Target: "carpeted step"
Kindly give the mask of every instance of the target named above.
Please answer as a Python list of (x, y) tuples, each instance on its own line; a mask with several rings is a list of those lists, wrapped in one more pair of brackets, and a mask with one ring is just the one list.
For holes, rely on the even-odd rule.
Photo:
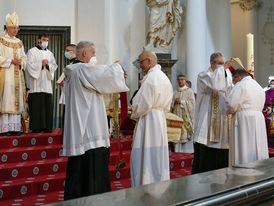
[(9, 163), (22, 162), (47, 159), (56, 158), (58, 158), (62, 152), (62, 145), (49, 145), (47, 146), (24, 147), (20, 147), (11, 149), (0, 149), (0, 156), (1, 160), (0, 161), (0, 165), (3, 164)]
[[(131, 150), (132, 146), (132, 138), (121, 138), (120, 141), (122, 147), (122, 151), (129, 150)], [(111, 152), (117, 152), (118, 150), (118, 146), (117, 139), (113, 138), (111, 140)]]
[(61, 191), (57, 191), (46, 193), (35, 195), (28, 196), (9, 200), (3, 201), (0, 202), (0, 205), (7, 206), (34, 206), (43, 205), (55, 202), (63, 201), (64, 196), (64, 192), (62, 189)]
[[(110, 154), (110, 158), (109, 165), (117, 165), (119, 157), (119, 153), (118, 151), (116, 152), (111, 152)], [(131, 150), (125, 150), (127, 151), (123, 151), (122, 153), (121, 160), (122, 158), (125, 162), (129, 163), (130, 161)]]
[(192, 164), (194, 156), (193, 154), (183, 153), (179, 153), (173, 152), (170, 156), (170, 170), (173, 171), (179, 169), (187, 168), (192, 167)]
[(269, 155), (270, 159), (272, 157), (274, 157), (274, 148), (269, 148)]
[(57, 145), (57, 144), (62, 145), (62, 130), (60, 129), (53, 129), (53, 133), (37, 133), (23, 134), (19, 136), (1, 136), (0, 139), (0, 149), (5, 149), (19, 147), (25, 147), (38, 146)]
[(30, 161), (18, 163), (14, 163), (4, 164), (0, 165), (0, 181), (14, 180), (17, 179), (32, 177), (43, 175), (47, 175), (52, 174), (61, 173), (65, 172), (67, 159), (66, 157), (63, 157), (54, 159), (49, 159), (34, 161)]
[(116, 165), (110, 165), (109, 168), (110, 180), (113, 181), (119, 180), (121, 179), (130, 178), (130, 164), (131, 163), (127, 162), (125, 167), (119, 170), (116, 169)]
[[(0, 183), (0, 194), (1, 200), (6, 200), (14, 198), (20, 198), (37, 194), (43, 194), (45, 193), (64, 190), (65, 171), (64, 173), (59, 173), (34, 177), (24, 178), (18, 179), (11, 181), (5, 181)], [(3, 203), (1, 202), (0, 202), (1, 205)]]

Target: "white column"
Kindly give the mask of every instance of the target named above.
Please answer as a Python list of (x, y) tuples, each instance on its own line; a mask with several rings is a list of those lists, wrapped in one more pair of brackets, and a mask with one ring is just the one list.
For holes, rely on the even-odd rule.
[(187, 77), (192, 83), (194, 91), (196, 91), (196, 87), (197, 75), (202, 71), (207, 70), (210, 65), (210, 55), (214, 52), (221, 52), (224, 56), (226, 60), (232, 57), (231, 31), (230, 8), (230, 1), (224, 0), (187, 0), (186, 19), (186, 39), (187, 44), (186, 53), (186, 63)]
[(206, 13), (208, 25), (207, 28), (207, 35), (206, 44), (207, 52), (206, 56), (208, 65), (209, 65), (209, 58), (211, 54), (212, 53), (217, 51), (222, 53), (224, 56), (225, 60), (230, 59), (232, 56), (232, 44), (231, 21), (231, 14), (230, 1), (226, 0), (208, 0), (206, 1), (207, 7), (206, 5), (207, 10)]
[(143, 46), (145, 45), (146, 37), (146, 5), (145, 1), (135, 0), (131, 0), (131, 7), (129, 28), (130, 34), (129, 33), (130, 38), (129, 43), (129, 49), (130, 51), (129, 56), (130, 64), (128, 74), (129, 72), (129, 77), (127, 81), (128, 85), (129, 85), (130, 89), (128, 100), (130, 99), (134, 92), (138, 87), (138, 72), (137, 68), (131, 63), (135, 60), (138, 59), (139, 54), (143, 51)]
[(205, 56), (206, 52), (206, 27), (207, 23), (206, 18), (206, 0), (187, 0), (186, 17), (186, 72), (187, 78), (192, 82), (192, 86), (195, 92), (196, 90), (196, 82), (198, 73), (206, 69), (206, 60)]

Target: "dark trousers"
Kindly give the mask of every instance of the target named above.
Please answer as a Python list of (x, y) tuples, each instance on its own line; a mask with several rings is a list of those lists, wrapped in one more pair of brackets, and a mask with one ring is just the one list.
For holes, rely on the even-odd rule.
[(214, 170), (223, 168), (228, 167), (229, 150), (227, 149), (221, 149), (211, 148), (204, 145), (196, 142), (194, 145), (194, 157), (192, 169), (192, 174)]
[(87, 196), (111, 191), (109, 171), (108, 167), (109, 161), (110, 149), (105, 147), (99, 147), (101, 148), (91, 149), (87, 151), (82, 155), (76, 156), (72, 156), (68, 158), (66, 176), (64, 198), (66, 200)]
[(52, 94), (44, 93), (30, 93), (28, 97), (29, 108), (30, 112), (30, 129), (33, 130), (43, 130), (49, 132), (52, 130), (53, 124), (53, 101)]

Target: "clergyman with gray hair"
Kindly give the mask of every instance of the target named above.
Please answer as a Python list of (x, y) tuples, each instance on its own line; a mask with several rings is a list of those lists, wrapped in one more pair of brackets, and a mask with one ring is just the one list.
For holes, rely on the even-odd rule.
[(76, 53), (78, 62), (67, 66), (64, 71), (66, 78), (65, 100), (66, 104), (65, 117), (63, 147), (63, 155), (68, 157), (65, 186), (64, 199), (66, 200), (110, 191), (110, 180), (108, 167), (109, 159), (110, 135), (109, 135), (106, 112), (104, 103), (103, 94), (117, 93), (124, 92), (129, 90), (125, 83), (124, 73), (119, 60), (109, 66), (96, 64), (95, 47), (93, 43), (86, 41), (81, 41), (76, 48)]
[(225, 62), (223, 55), (218, 52), (212, 54), (210, 58), (210, 63), (211, 65), (207, 71), (199, 72), (197, 80), (197, 93), (194, 117), (194, 158), (192, 172), (193, 174), (223, 168), (228, 166), (228, 151), (229, 147), (228, 138), (228, 120), (225, 109), (225, 98), (229, 91), (232, 85), (232, 79), (231, 74), (228, 68), (231, 66), (233, 59)]

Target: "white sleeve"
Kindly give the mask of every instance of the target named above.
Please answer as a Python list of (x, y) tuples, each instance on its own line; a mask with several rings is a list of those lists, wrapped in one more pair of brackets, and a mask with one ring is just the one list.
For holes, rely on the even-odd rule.
[(42, 67), (42, 59), (40, 59), (38, 55), (40, 54), (35, 54), (35, 50), (34, 52), (31, 48), (27, 54), (27, 64), (26, 68), (28, 73), (30, 76), (31, 77), (35, 79), (38, 79), (40, 75)]

